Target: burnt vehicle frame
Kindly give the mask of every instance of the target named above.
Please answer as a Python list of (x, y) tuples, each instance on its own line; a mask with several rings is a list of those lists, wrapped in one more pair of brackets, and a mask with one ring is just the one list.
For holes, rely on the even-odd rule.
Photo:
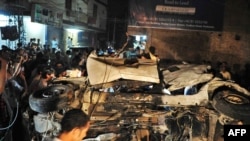
[[(159, 68), (158, 63), (148, 59), (138, 59), (132, 61), (120, 58), (97, 56), (94, 50), (89, 56), (87, 62), (88, 77), (58, 79), (48, 88), (42, 90), (41, 94), (55, 89), (61, 85), (70, 85), (70, 87), (66, 86), (69, 93), (61, 92), (61, 94), (68, 97), (66, 102), (64, 98), (64, 107), (55, 107), (49, 110), (44, 109), (44, 105), (51, 107), (52, 101), (49, 106), (46, 102), (46, 97), (32, 101), (35, 95), (40, 95), (36, 92), (30, 96), (30, 108), (40, 113), (52, 113), (76, 107), (81, 109), (90, 115), (92, 123), (89, 133), (88, 138), (96, 139), (101, 136), (111, 139), (110, 133), (113, 133), (112, 140), (134, 140), (138, 139), (147, 140), (159, 140), (164, 138), (166, 140), (214, 140), (216, 135), (216, 125), (218, 121), (222, 125), (241, 121), (245, 124), (248, 124), (250, 115), (248, 111), (250, 106), (249, 99), (250, 94), (248, 90), (231, 81), (225, 81), (212, 75), (213, 74), (207, 72), (208, 65), (183, 64), (173, 65), (163, 69)], [(183, 89), (187, 86), (197, 86), (197, 93), (190, 95), (183, 95)], [(43, 130), (38, 134), (44, 134), (45, 131), (50, 130), (51, 132), (50, 136), (55, 136), (59, 127), (55, 126), (58, 129), (52, 128)], [(57, 124), (63, 114), (63, 111), (59, 117), (48, 118), (47, 122)], [(58, 97), (58, 92), (51, 97)], [(171, 93), (163, 92), (166, 91)]]

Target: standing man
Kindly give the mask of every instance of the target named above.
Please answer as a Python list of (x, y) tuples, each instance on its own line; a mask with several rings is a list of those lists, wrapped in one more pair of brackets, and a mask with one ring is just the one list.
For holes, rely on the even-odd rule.
[(58, 41), (56, 37), (53, 37), (53, 38), (51, 42), (52, 53), (53, 53), (57, 52), (55, 51), (59, 49), (58, 45)]
[(64, 117), (62, 118), (61, 125), (61, 131), (58, 137), (53, 140), (54, 141), (82, 141), (84, 137), (86, 137), (88, 131), (90, 127), (90, 120), (89, 116), (80, 109), (72, 109), (70, 110), (64, 114)]
[(72, 46), (72, 41), (74, 40), (70, 37), (68, 37), (67, 42), (67, 49), (65, 50), (70, 50)]

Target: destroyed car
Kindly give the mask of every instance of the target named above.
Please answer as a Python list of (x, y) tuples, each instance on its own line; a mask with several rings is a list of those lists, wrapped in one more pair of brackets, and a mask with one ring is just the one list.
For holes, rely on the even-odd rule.
[(73, 77), (57, 79), (47, 88), (38, 91), (32, 94), (29, 99), (29, 104), (31, 109), (37, 112), (33, 119), (36, 132), (42, 138), (49, 138), (57, 135), (60, 129), (59, 122), (65, 111), (72, 108), (80, 108), (90, 116), (92, 123), (88, 135), (84, 140), (100, 141), (107, 140), (117, 140), (130, 141), (139, 140), (152, 141), (162, 140), (171, 141), (194, 140), (214, 140), (222, 135), (221, 130), (218, 134), (216, 126), (218, 122), (222, 125), (237, 122), (249, 123), (250, 112), (250, 92), (239, 85), (231, 81), (225, 81), (208, 72), (209, 65), (185, 64), (172, 65), (165, 68), (159, 68), (158, 62), (148, 59), (128, 59), (105, 56), (99, 56), (93, 51), (89, 56), (87, 60), (88, 77)]

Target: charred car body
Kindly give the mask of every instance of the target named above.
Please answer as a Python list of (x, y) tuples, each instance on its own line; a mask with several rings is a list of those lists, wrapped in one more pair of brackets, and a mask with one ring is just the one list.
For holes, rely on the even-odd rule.
[(181, 64), (175, 65), (160, 69), (158, 63), (149, 59), (135, 59), (131, 60), (106, 56), (98, 56), (94, 51), (88, 56), (87, 65), (88, 77), (72, 77), (56, 79), (51, 85), (44, 89), (32, 93), (29, 98), (29, 106), (34, 113), (28, 116), (23, 117), (28, 126), (28, 130), (30, 139), (42, 140), (51, 139), (59, 133), (60, 129), (59, 122), (66, 110), (73, 108), (80, 108), (90, 116), (92, 124), (87, 138), (83, 140), (126, 140), (130, 141), (137, 140), (143, 140), (147, 141), (152, 140), (180, 141), (185, 140), (215, 140), (222, 136), (222, 131), (218, 132), (217, 126), (218, 122), (220, 125), (238, 123), (249, 124), (250, 110), (250, 92), (234, 82), (221, 80), (208, 72), (208, 65)]

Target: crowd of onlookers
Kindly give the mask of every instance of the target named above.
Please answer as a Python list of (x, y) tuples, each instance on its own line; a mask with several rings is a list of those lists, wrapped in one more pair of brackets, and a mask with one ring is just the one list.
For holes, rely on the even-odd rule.
[(85, 52), (77, 51), (72, 53), (70, 50), (67, 50), (65, 54), (61, 51), (52, 52), (50, 51), (39, 51), (34, 54), (29, 54), (26, 50), (21, 48), (20, 51), (22, 51), (25, 58), (22, 64), (22, 72), (25, 77), (25, 78), (27, 85), (27, 93), (24, 94), (28, 94), (32, 93), (37, 90), (42, 88), (47, 87), (51, 80), (61, 77), (68, 77), (67, 70), (78, 70), (80, 71), (82, 76), (86, 75), (86, 61), (88, 53), (89, 52), (83, 51)]
[[(48, 49), (43, 48), (39, 48), (38, 44), (34, 43), (24, 47), (19, 44), (14, 51), (12, 60), (13, 59), (18, 61), (16, 62), (20, 65), (18, 71), (17, 75), (13, 78), (9, 77), (7, 83), (11, 83), (15, 90), (15, 95), (19, 104), (18, 109), (22, 111), (19, 113), (25, 113), (29, 105), (28, 98), (29, 100), (29, 95), (38, 90), (47, 87), (53, 79), (64, 77), (68, 77), (69, 75), (66, 70), (75, 70), (79, 73), (78, 77), (87, 75), (86, 70), (86, 63), (87, 55), (89, 54), (88, 50), (68, 50), (64, 53), (63, 51), (59, 50), (54, 50), (47, 48)], [(8, 122), (8, 117), (6, 112), (7, 106), (3, 99), (2, 95), (0, 98), (0, 118), (1, 120), (0, 125), (1, 128), (3, 123), (4, 124)], [(6, 46), (2, 46), (2, 49), (9, 48)], [(13, 60), (9, 62), (14, 64), (15, 62)], [(11, 74), (13, 72), (8, 72)], [(11, 69), (7, 70), (11, 71)]]
[[(31, 93), (41, 88), (46, 87), (51, 80), (58, 77), (65, 77), (69, 74), (66, 74), (67, 70), (78, 70), (83, 73), (80, 75), (86, 75), (86, 65), (85, 67), (87, 56), (90, 52), (78, 50), (74, 51), (68, 50), (64, 53), (64, 52), (60, 50), (44, 49), (39, 48), (38, 44), (34, 43), (27, 46), (25, 47), (19, 46), (14, 50), (16, 51), (20, 59), (21, 56), (21, 70), (19, 74), (17, 75), (16, 79), (21, 86), (23, 87), (24, 95), (30, 93)], [(7, 48), (9, 47), (4, 47)]]

